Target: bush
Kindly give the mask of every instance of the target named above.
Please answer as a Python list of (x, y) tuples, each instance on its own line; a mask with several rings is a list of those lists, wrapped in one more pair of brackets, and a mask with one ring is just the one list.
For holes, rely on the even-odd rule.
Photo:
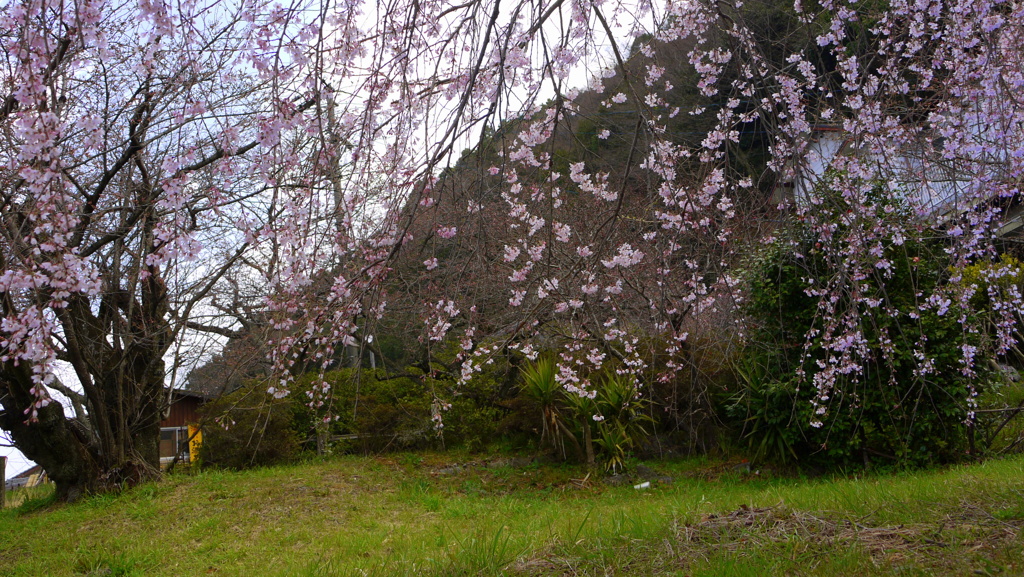
[(540, 419), (540, 447), (548, 446), (560, 453), (563, 459), (567, 457), (566, 446), (567, 440), (579, 456), (588, 460), (600, 458), (606, 470), (618, 470), (624, 466), (626, 458), (646, 441), (653, 421), (647, 413), (651, 402), (641, 395), (637, 382), (633, 378), (609, 372), (602, 376), (594, 375), (594, 394), (593, 398), (569, 392), (556, 380), (557, 368), (551, 357), (543, 357), (522, 370), (522, 382), (521, 395), (531, 403), (533, 419)]
[(292, 461), (301, 453), (300, 438), (295, 429), (297, 410), (294, 398), (274, 399), (268, 396), (262, 383), (254, 382), (205, 406), (200, 411), (207, 423), (203, 430), (203, 439), (200, 451), (200, 460), (205, 465), (235, 469), (276, 464)]
[[(502, 426), (511, 411), (502, 406), (500, 378), (504, 367), (494, 368), (478, 374), (467, 384), (454, 392), (450, 382), (423, 375), (420, 369), (409, 367), (403, 375), (390, 375), (384, 370), (344, 368), (328, 372), (322, 379), (327, 384), (323, 407), (314, 409), (309, 406), (312, 391), (321, 378), (313, 372), (296, 379), (290, 394), (282, 399), (272, 399), (266, 394), (263, 382), (255, 382), (205, 407), (202, 411), (207, 422), (201, 456), (205, 464), (234, 468), (265, 465), (293, 460), (303, 452), (353, 451), (367, 453), (452, 446), (480, 449), (500, 438)], [(450, 398), (450, 404), (442, 411), (444, 427), (439, 431), (431, 417), (443, 402)]]
[[(968, 398), (983, 386), (986, 361), (977, 358), (974, 379), (963, 375), (962, 348), (976, 345), (980, 337), (964, 329), (958, 319), (969, 311), (950, 310), (944, 314), (917, 305), (942, 289), (948, 273), (932, 253), (943, 248), (913, 239), (885, 248), (891, 267), (887, 274), (866, 274), (855, 283), (856, 294), (830, 291), (828, 304), (810, 293), (823, 283), (849, 273), (844, 264), (826, 258), (819, 240), (803, 229), (792, 238), (775, 243), (750, 268), (746, 309), (753, 326), (742, 358), (735, 365), (740, 391), (729, 400), (727, 413), (755, 459), (779, 462), (793, 461), (828, 466), (866, 465), (872, 462), (906, 465), (956, 461), (967, 451)], [(846, 330), (862, 339), (852, 350), (861, 351), (848, 357), (847, 372), (838, 375), (834, 387), (821, 392), (813, 377), (843, 353), (826, 337), (829, 331)], [(823, 307), (830, 308), (832, 316), (846, 323), (841, 329), (825, 326)], [(920, 370), (925, 357), (931, 370)]]
[(356, 436), (350, 443), (355, 450), (366, 453), (393, 450), (423, 448), (431, 444), (435, 434), (431, 422), (431, 401), (421, 380), (409, 377), (386, 378), (383, 371), (343, 369), (328, 374), (327, 381), (332, 384), (333, 402), (332, 412), (339, 417), (339, 433)]
[[(994, 363), (989, 386), (979, 395), (977, 417), (971, 427), (971, 452), (989, 454), (1000, 454), (1020, 451), (1024, 446), (1024, 383), (1019, 370), (1024, 364), (1024, 356), (1015, 342), (1000, 359), (1001, 363)], [(1024, 288), (1024, 263), (1008, 254), (1002, 254), (998, 260), (978, 262), (960, 271), (958, 283), (965, 289), (974, 291), (968, 304), (981, 321), (981, 337), (991, 340), (991, 347), (998, 349), (1001, 343), (1019, 340), (1020, 336), (1015, 328), (1020, 325), (1019, 306), (1006, 306), (1006, 302), (1019, 301)]]
[[(331, 386), (331, 414), (337, 419), (332, 422), (332, 434), (352, 437), (347, 445), (360, 452), (377, 452), (391, 450), (406, 450), (440, 446), (461, 446), (477, 450), (495, 439), (504, 411), (497, 405), (499, 384), (494, 373), (483, 372), (455, 391), (451, 382), (422, 374), (420, 369), (409, 367), (402, 376), (390, 375), (382, 369), (372, 370), (340, 369), (326, 374), (325, 379)], [(434, 411), (447, 402), (451, 405), (441, 410), (443, 427), (439, 432), (432, 418)]]

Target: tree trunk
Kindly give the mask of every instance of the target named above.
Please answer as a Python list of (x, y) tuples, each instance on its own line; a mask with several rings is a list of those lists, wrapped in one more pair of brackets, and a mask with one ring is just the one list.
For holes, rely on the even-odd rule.
[(72, 502), (90, 494), (126, 488), (159, 477), (159, 425), (162, 414), (162, 380), (147, 379), (147, 383), (132, 383), (122, 388), (130, 391), (118, 402), (103, 386), (103, 408), (90, 413), (92, 432), (78, 419), (66, 417), (61, 403), (53, 402), (38, 410), (36, 422), (29, 422), (24, 410), (36, 400), (29, 390), (32, 386), (31, 371), (23, 364), (16, 366), (7, 362), (0, 369), (0, 388), (3, 410), (0, 414), (0, 427), (8, 431), (16, 446), (28, 458), (39, 464), (56, 485), (56, 496), (59, 501)]
[(8, 393), (2, 397), (3, 410), (0, 414), (0, 427), (8, 431), (20, 451), (41, 466), (56, 485), (56, 497), (62, 501), (73, 501), (87, 494), (96, 492), (99, 480), (99, 468), (95, 456), (87, 447), (85, 439), (78, 435), (65, 416), (63, 408), (59, 403), (53, 402), (38, 410), (38, 418), (36, 422), (29, 423), (23, 409), (35, 400), (28, 391), (31, 386), (31, 373), (24, 364), (16, 366), (6, 362), (0, 374), (0, 389)]
[(584, 442), (588, 469), (592, 470), (596, 470), (596, 462), (593, 444), (591, 426), (589, 421), (585, 415), (583, 420)]

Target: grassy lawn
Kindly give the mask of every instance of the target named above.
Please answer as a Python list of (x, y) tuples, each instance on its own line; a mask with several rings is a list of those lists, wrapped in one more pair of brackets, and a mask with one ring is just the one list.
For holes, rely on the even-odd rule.
[[(118, 496), (100, 496), (72, 506), (52, 508), (39, 496), (0, 514), (0, 574), (7, 576), (68, 575), (502, 575), (1024, 575), (1024, 456), (941, 470), (861, 478), (779, 479), (710, 462), (684, 461), (647, 464), (672, 480), (655, 481), (645, 490), (596, 482), (578, 467), (514, 465), (492, 459), (454, 468), (449, 454), (340, 458), (294, 466), (235, 473), (209, 471), (194, 475), (176, 475)], [(454, 460), (467, 464), (474, 456)]]

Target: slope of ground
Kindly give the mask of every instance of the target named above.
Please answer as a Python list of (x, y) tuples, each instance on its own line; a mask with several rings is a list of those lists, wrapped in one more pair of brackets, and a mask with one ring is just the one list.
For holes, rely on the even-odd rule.
[(741, 466), (696, 461), (652, 463), (646, 474), (613, 486), (574, 467), (539, 465), (526, 459), (461, 460), (454, 464), (450, 455), (409, 455), (380, 458), (345, 457), (295, 466), (235, 473), (217, 472), (175, 476), (116, 496), (96, 497), (76, 505), (50, 509), (40, 497), (0, 513), (0, 572), (4, 575), (620, 575), (990, 575), (1024, 573), (1024, 457), (942, 470), (855, 478), (782, 479)]

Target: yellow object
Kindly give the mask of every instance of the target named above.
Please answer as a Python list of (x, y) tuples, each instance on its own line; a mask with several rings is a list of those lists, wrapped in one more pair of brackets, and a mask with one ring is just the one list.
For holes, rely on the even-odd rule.
[(199, 449), (202, 443), (202, 432), (194, 425), (188, 425), (189, 443), (189, 457), (190, 463), (197, 461)]

